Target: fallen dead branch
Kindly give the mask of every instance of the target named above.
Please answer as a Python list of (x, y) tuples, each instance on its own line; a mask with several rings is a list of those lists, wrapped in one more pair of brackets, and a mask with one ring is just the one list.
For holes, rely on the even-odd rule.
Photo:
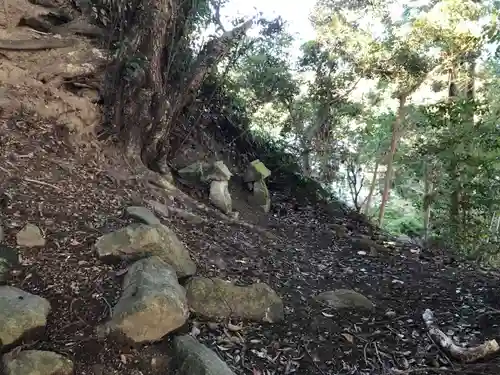
[(24, 177), (23, 180), (27, 182), (36, 184), (44, 186), (51, 187), (58, 191), (62, 191), (60, 190), (62, 189), (52, 184), (42, 181), (40, 181)]
[(196, 224), (208, 222), (208, 220), (190, 212), (163, 204), (152, 200), (146, 200), (147, 203), (153, 211), (161, 216), (166, 217), (173, 215), (177, 216), (191, 223)]
[(422, 316), (423, 319), (429, 331), (430, 336), (440, 345), (442, 349), (449, 353), (452, 357), (464, 363), (471, 363), (496, 353), (500, 350), (500, 348), (496, 340), (489, 340), (475, 347), (461, 347), (454, 343), (453, 340), (438, 328), (434, 321), (434, 315), (432, 311), (428, 309), (426, 309)]

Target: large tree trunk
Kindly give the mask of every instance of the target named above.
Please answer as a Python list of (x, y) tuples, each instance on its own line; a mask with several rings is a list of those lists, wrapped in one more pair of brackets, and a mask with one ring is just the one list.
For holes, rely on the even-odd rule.
[(378, 223), (379, 227), (381, 227), (383, 222), (385, 211), (386, 204), (388, 199), (391, 186), (392, 179), (393, 165), (394, 156), (396, 151), (400, 135), (400, 128), (401, 128), (404, 116), (404, 112), (407, 96), (408, 95), (402, 94), (399, 98), (399, 104), (396, 119), (393, 125), (392, 132), (391, 144), (389, 153), (388, 157), (386, 173), (384, 183), (384, 188), (379, 212)]
[[(172, 71), (172, 66), (179, 66), (179, 59), (184, 59), (190, 52), (186, 44), (187, 30), (186, 24), (191, 23), (194, 12), (192, 5), (181, 0), (141, 0), (136, 6), (132, 19), (128, 20), (119, 39), (124, 46), (112, 65), (112, 70), (108, 71), (108, 89), (105, 97), (108, 120), (117, 130), (122, 139), (126, 143), (128, 154), (138, 156), (150, 167), (158, 169), (159, 160), (165, 157), (171, 130), (179, 122), (180, 114), (194, 99), (208, 72), (230, 49), (233, 42), (241, 37), (251, 27), (253, 20), (247, 21), (241, 25), (208, 42), (201, 51), (186, 73)], [(185, 60), (184, 64), (190, 64), (189, 58)], [(185, 53), (178, 53), (179, 48)]]
[(193, 102), (203, 82), (210, 71), (220, 60), (224, 56), (229, 52), (235, 40), (239, 40), (253, 24), (253, 20), (249, 20), (232, 30), (226, 32), (221, 36), (211, 40), (207, 43), (199, 54), (189, 73), (185, 84), (182, 88), (180, 92), (171, 92), (168, 97), (170, 105), (170, 110), (168, 116), (160, 122), (153, 128), (148, 141), (144, 146), (147, 150), (148, 160), (153, 162), (156, 165), (164, 165), (164, 159), (167, 155), (166, 150), (171, 129), (175, 126), (183, 109)]
[[(128, 31), (123, 34), (120, 42), (124, 45), (108, 71), (107, 91), (105, 97), (105, 104), (108, 111), (108, 119), (117, 129), (126, 145), (128, 155), (134, 158), (143, 157), (143, 145), (147, 143), (153, 128), (160, 127), (160, 123), (165, 122), (167, 101), (165, 95), (166, 84), (163, 69), (164, 54), (166, 53), (165, 44), (166, 35), (169, 34), (180, 6), (180, 0), (144, 0), (137, 4), (133, 18), (127, 23)], [(119, 16), (125, 17), (123, 13)]]
[(305, 177), (311, 177), (312, 173), (311, 162), (310, 158), (311, 154), (309, 149), (306, 149), (301, 152), (302, 165), (303, 169), (303, 173)]

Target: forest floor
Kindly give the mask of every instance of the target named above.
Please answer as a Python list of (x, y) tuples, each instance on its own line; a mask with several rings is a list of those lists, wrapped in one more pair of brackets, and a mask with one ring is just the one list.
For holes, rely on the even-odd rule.
[[(197, 338), (213, 349), (239, 374), (365, 374), (416, 373), (499, 374), (500, 358), (494, 358), (476, 364), (462, 365), (454, 362), (431, 341), (421, 317), (427, 307), (434, 312), (443, 330), (457, 340), (472, 345), (480, 344), (487, 338), (500, 338), (500, 321), (499, 274), (440, 255), (417, 256), (407, 247), (396, 244), (377, 254), (359, 253), (354, 237), (373, 234), (371, 226), (355, 215), (331, 216), (319, 205), (296, 205), (293, 198), (274, 190), (271, 202), (281, 209), (272, 214), (258, 214), (239, 201), (240, 218), (265, 228), (267, 234), (227, 223), (204, 212), (196, 212), (209, 221), (196, 225), (175, 217), (165, 219), (164, 223), (173, 229), (188, 247), (201, 275), (222, 277), (243, 284), (259, 281), (268, 283), (283, 298), (286, 313), (284, 321), (272, 324), (243, 323), (239, 341), (222, 341), (224, 326), (215, 327), (193, 316), (181, 331), (191, 332), (194, 325), (199, 329)], [(131, 221), (123, 214), (126, 207), (158, 196), (132, 179), (116, 177), (128, 174), (116, 160), (94, 151), (75, 151), (58, 138), (51, 123), (33, 122), (24, 117), (1, 122), (0, 192), (2, 204), (1, 218), (5, 231), (5, 244), (16, 247), (15, 234), (28, 222), (41, 228), (47, 240), (46, 246), (36, 250), (22, 250), (22, 264), (7, 283), (47, 298), (52, 306), (45, 336), (34, 342), (26, 342), (24, 347), (56, 351), (69, 357), (75, 362), (75, 373), (79, 375), (138, 374), (169, 374), (171, 334), (160, 343), (134, 347), (110, 340), (98, 340), (94, 329), (107, 318), (120, 293), (120, 276), (125, 264), (108, 265), (101, 262), (94, 253), (93, 244), (101, 234), (123, 227)], [(337, 311), (311, 303), (317, 293), (336, 288), (349, 288), (360, 292), (376, 304), (375, 311)], [(184, 202), (166, 197), (161, 203), (181, 207)], [(344, 236), (332, 228), (345, 228)]]
[[(331, 214), (321, 205), (297, 204), (294, 196), (271, 190), (273, 213), (263, 214), (251, 209), (233, 185), (234, 205), (242, 220), (265, 229), (257, 232), (248, 226), (236, 225), (199, 209), (183, 199), (161, 196), (133, 178), (118, 158), (93, 148), (78, 150), (54, 129), (54, 118), (90, 131), (99, 119), (90, 83), (75, 82), (75, 77), (98, 65), (100, 53), (82, 38), (76, 46), (36, 52), (2, 51), (0, 56), (0, 220), (5, 232), (4, 246), (16, 247), (16, 234), (27, 223), (36, 224), (43, 232), (48, 243), (40, 249), (19, 248), (23, 262), (12, 274), (8, 284), (48, 299), (52, 307), (45, 335), (36, 341), (26, 341), (22, 348), (49, 350), (64, 354), (74, 361), (76, 375), (150, 375), (171, 373), (171, 339), (176, 333), (197, 332), (197, 338), (218, 353), (238, 375), (300, 374), (304, 375), (420, 373), (495, 374), (500, 373), (500, 358), (492, 358), (477, 364), (463, 365), (454, 362), (431, 341), (421, 316), (427, 307), (434, 312), (443, 331), (458, 340), (474, 346), (488, 339), (500, 339), (500, 275), (440, 254), (416, 254), (407, 246), (393, 244), (373, 255), (359, 248), (358, 237), (380, 235), (358, 215)], [(96, 327), (107, 320), (120, 294), (124, 263), (110, 265), (99, 261), (93, 246), (97, 237), (133, 222), (123, 213), (128, 206), (141, 204), (149, 198), (170, 206), (193, 211), (206, 220), (197, 224), (174, 216), (162, 219), (188, 247), (200, 275), (221, 277), (244, 285), (258, 281), (267, 283), (283, 298), (286, 313), (283, 322), (268, 324), (244, 322), (237, 339), (228, 342), (224, 325), (215, 326), (192, 315), (187, 325), (159, 343), (133, 347), (117, 341), (97, 339)], [(338, 311), (312, 303), (315, 294), (337, 288), (355, 289), (377, 305), (374, 311)], [(10, 4), (8, 16), (0, 11), (0, 38), (13, 40), (39, 38), (41, 33), (22, 27), (8, 28), (27, 14), (34, 16), (48, 11), (20, 0)]]

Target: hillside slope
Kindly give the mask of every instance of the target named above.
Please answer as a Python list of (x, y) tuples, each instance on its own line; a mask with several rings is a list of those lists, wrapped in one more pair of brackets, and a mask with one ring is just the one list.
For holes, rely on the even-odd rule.
[[(332, 217), (319, 205), (299, 206), (289, 197), (273, 191), (273, 204), (281, 207), (280, 212), (259, 221), (260, 231), (222, 219), (196, 207), (181, 194), (165, 194), (130, 176), (124, 166), (102, 153), (73, 151), (56, 137), (52, 125), (21, 118), (2, 121), (2, 158), (0, 176), (3, 207), (1, 217), (5, 231), (4, 246), (20, 249), (23, 262), (11, 272), (8, 284), (48, 299), (52, 307), (45, 335), (34, 341), (26, 341), (21, 348), (50, 350), (66, 355), (75, 362), (75, 374), (165, 374), (172, 368), (170, 338), (180, 333), (195, 332), (198, 339), (213, 349), (239, 374), (383, 374), (393, 368), (452, 367), (447, 356), (431, 342), (421, 319), (422, 312), (428, 307), (433, 310), (446, 331), (452, 330), (456, 336), (471, 344), (481, 343), (485, 337), (498, 338), (498, 274), (480, 272), (471, 266), (417, 256), (403, 246), (377, 247), (378, 251), (367, 254), (365, 243), (373, 236), (372, 244), (383, 244), (384, 235), (375, 232), (357, 216)], [(127, 261), (108, 265), (97, 258), (93, 245), (100, 235), (125, 226), (134, 220), (123, 214), (128, 205), (143, 205), (150, 199), (195, 214), (201, 221), (186, 220), (178, 216), (162, 217), (163, 223), (172, 228), (187, 246), (197, 266), (199, 275), (226, 279), (245, 285), (258, 281), (268, 283), (284, 300), (285, 320), (269, 324), (244, 321), (236, 332), (227, 329), (227, 321), (217, 326), (193, 315), (184, 327), (157, 344), (132, 346), (115, 339), (101, 340), (96, 334), (96, 327), (107, 319), (120, 294), (120, 284)], [(357, 290), (376, 304), (373, 310), (354, 309), (338, 310), (314, 302), (313, 297), (319, 293), (339, 288)], [(46, 246), (30, 249), (16, 245), (16, 235), (27, 222), (37, 225), (44, 233)], [(453, 371), (471, 373), (497, 373), (500, 364), (495, 360), (462, 368), (456, 364)], [(227, 335), (239, 339), (227, 341)]]
[[(85, 39), (73, 36), (62, 38), (72, 43), (56, 49), (28, 50), (0, 49), (0, 223), (4, 231), (0, 239), (0, 259), (19, 253), (20, 263), (13, 261), (6, 274), (0, 261), (0, 276), (6, 276), (0, 289), (0, 349), (13, 358), (30, 349), (56, 352), (73, 361), (75, 375), (173, 374), (176, 368), (173, 338), (190, 333), (220, 356), (236, 374), (380, 374), (441, 373), (496, 374), (500, 368), (499, 358), (462, 366), (452, 360), (429, 337), (421, 314), (431, 308), (446, 333), (473, 346), (499, 336), (500, 302), (497, 296), (500, 276), (439, 254), (425, 254), (407, 245), (394, 243), (358, 215), (310, 202), (285, 183), (270, 183), (273, 209), (268, 215), (249, 206), (236, 179), (231, 180), (231, 191), (239, 219), (227, 217), (209, 206), (205, 187), (165, 189), (157, 184), (159, 177), (151, 172), (131, 170), (111, 146), (100, 144), (91, 137), (100, 118), (92, 80), (103, 55)], [(100, 330), (120, 299), (130, 260), (107, 262), (99, 258), (95, 246), (97, 239), (138, 221), (125, 213), (130, 206), (151, 207), (153, 201), (166, 212), (155, 215), (182, 240), (196, 266), (196, 275), (215, 280), (219, 278), (240, 285), (267, 283), (283, 301), (284, 319), (270, 323), (235, 318), (212, 321), (192, 312), (187, 322), (153, 344), (132, 344), (121, 337), (103, 336)], [(43, 296), (51, 307), (42, 331), (32, 332), (8, 344), (4, 341), (16, 316), (6, 316), (9, 286), (31, 294), (21, 295), (14, 305), (25, 297)], [(23, 1), (8, 4), (9, 16), (0, 18), (0, 42), (33, 39), (45, 41), (55, 39), (26, 27), (13, 27), (19, 20), (46, 14), (50, 11)], [(315, 301), (317, 294), (342, 289), (350, 291), (352, 305), (342, 308)], [(28, 223), (41, 230), (32, 238), (20, 238)], [(73, 134), (88, 135), (93, 142), (72, 144)], [(184, 162), (197, 160), (199, 154), (182, 157)], [(233, 168), (229, 155), (224, 161)]]

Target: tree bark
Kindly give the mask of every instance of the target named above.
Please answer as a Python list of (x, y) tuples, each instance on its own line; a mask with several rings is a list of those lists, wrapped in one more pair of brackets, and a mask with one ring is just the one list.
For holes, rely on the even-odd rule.
[(185, 43), (188, 22), (192, 22), (193, 11), (192, 5), (179, 0), (141, 0), (133, 11), (130, 19), (120, 25), (120, 42), (124, 46), (109, 69), (105, 103), (109, 123), (116, 128), (127, 148), (127, 154), (132, 155), (139, 154), (142, 161), (152, 169), (159, 169), (159, 161), (167, 155), (168, 142), (171, 131), (179, 122), (181, 113), (194, 99), (208, 72), (231, 47), (234, 40), (239, 39), (253, 25), (253, 20), (249, 20), (237, 27), (208, 42), (197, 57), (184, 79), (178, 79), (179, 75), (186, 74), (178, 71), (172, 72), (170, 67), (181, 65), (174, 59), (185, 58), (178, 51), (186, 48)]
[(193, 65), (183, 90), (179, 93), (169, 95), (170, 111), (167, 118), (165, 105), (161, 106), (161, 102), (157, 101), (157, 110), (153, 118), (158, 118), (150, 134), (148, 143), (146, 145), (149, 157), (155, 164), (162, 164), (161, 158), (166, 156), (165, 148), (168, 147), (168, 137), (172, 128), (178, 119), (182, 110), (194, 100), (205, 78), (209, 72), (218, 62), (224, 55), (228, 53), (234, 41), (242, 37), (253, 24), (253, 19), (250, 19), (239, 26), (208, 42), (199, 54), (196, 61)]
[(364, 213), (367, 217), (369, 214), (369, 212), (371, 208), (372, 199), (376, 184), (377, 184), (378, 172), (380, 161), (381, 160), (377, 159), (375, 165), (373, 174), (372, 179), (370, 185), (369, 191), (364, 208)]
[(432, 172), (430, 169), (427, 159), (424, 163), (424, 186), (423, 209), (424, 233), (424, 243), (428, 243), (429, 232), (431, 213), (432, 201), (433, 191), (432, 176), (431, 178)]
[(407, 94), (402, 94), (399, 98), (399, 104), (396, 119), (393, 125), (391, 143), (388, 159), (386, 173), (384, 183), (384, 189), (380, 206), (378, 221), (379, 228), (381, 227), (383, 222), (385, 211), (386, 204), (388, 199), (392, 181), (393, 163), (394, 157), (399, 139), (400, 133), (400, 128), (401, 128), (404, 116), (404, 111), (407, 98)]
[(311, 140), (307, 138), (306, 134), (301, 134), (300, 137), (300, 142), (301, 152), (300, 156), (302, 164), (302, 168), (304, 176), (309, 177), (311, 177), (312, 173), (311, 160)]
[(301, 156), (302, 161), (303, 171), (305, 177), (311, 177), (312, 173), (312, 171), (310, 159), (310, 151), (307, 149), (306, 149), (302, 151)]
[[(451, 182), (450, 205), (450, 209), (449, 213), (451, 234), (451, 240), (453, 241), (457, 240), (457, 236), (459, 232), (460, 218), (459, 219), (460, 209), (460, 194), (461, 190), (460, 183), (460, 177), (458, 157), (453, 155), (449, 163), (448, 169), (449, 177)], [(454, 66), (448, 70), (448, 97), (447, 99), (449, 107), (453, 105), (452, 103), (458, 92), (456, 80), (456, 72)], [(453, 119), (448, 115), (449, 127), (453, 126)], [(451, 113), (451, 108), (449, 110)]]

